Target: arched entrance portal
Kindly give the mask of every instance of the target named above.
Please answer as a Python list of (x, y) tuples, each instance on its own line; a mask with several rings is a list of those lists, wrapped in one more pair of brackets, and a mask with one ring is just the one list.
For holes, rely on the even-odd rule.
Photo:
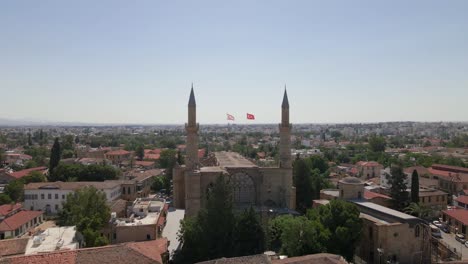
[(234, 204), (237, 206), (246, 206), (255, 204), (255, 186), (253, 181), (251, 177), (245, 173), (236, 173), (230, 177), (230, 181), (233, 188), (233, 194)]

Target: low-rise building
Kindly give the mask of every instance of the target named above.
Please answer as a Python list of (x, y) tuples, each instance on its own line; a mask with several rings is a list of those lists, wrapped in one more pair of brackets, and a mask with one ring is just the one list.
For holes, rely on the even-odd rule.
[(126, 173), (125, 174), (125, 179), (128, 180), (134, 180), (136, 183), (136, 197), (133, 199), (138, 198), (143, 198), (148, 196), (150, 192), (154, 179), (154, 177), (160, 176), (163, 174), (164, 170), (160, 169), (153, 169), (149, 170), (133, 170)]
[(21, 210), (22, 210), (22, 204), (18, 203), (14, 204), (5, 204), (0, 206), (0, 222), (4, 220), (4, 219), (13, 215)]
[(380, 171), (383, 169), (383, 165), (379, 164), (378, 162), (372, 161), (360, 161), (356, 163), (357, 171), (358, 169), (358, 174), (360, 178), (368, 179), (376, 177), (380, 175)]
[(440, 190), (438, 190), (430, 188), (420, 188), (419, 193), (419, 203), (430, 208), (438, 215), (439, 211), (447, 208), (448, 200), (448, 195), (447, 193)]
[(442, 219), (450, 228), (452, 232), (457, 233), (461, 233), (467, 237), (468, 237), (468, 210), (456, 208), (457, 209), (451, 209), (443, 210), (442, 213)]
[(0, 224), (0, 239), (19, 237), (43, 222), (43, 212), (37, 211), (24, 211), (24, 210), (16, 213), (11, 216), (4, 219)]
[(428, 239), (423, 237), (423, 229), (427, 228), (424, 222), (418, 218), (363, 199), (362, 195), (365, 191), (364, 182), (357, 178), (353, 177), (347, 177), (340, 181), (339, 185), (340, 193), (340, 198), (347, 200), (355, 204), (361, 213), (360, 216), (363, 221), (363, 229), (361, 242), (356, 252), (359, 257), (369, 263), (379, 263), (379, 261), (390, 261), (390, 263), (425, 263), (430, 257), (430, 253), (426, 251), (424, 244)]
[(66, 200), (67, 195), (81, 188), (92, 186), (105, 193), (108, 201), (112, 201), (119, 198), (121, 194), (121, 181), (88, 182), (59, 182), (50, 182), (30, 183), (24, 186), (24, 208), (31, 210), (40, 210), (51, 214), (55, 214), (62, 209), (62, 205)]
[(458, 196), (454, 201), (454, 205), (458, 207), (458, 208), (465, 209), (465, 210), (468, 209), (468, 196), (466, 195), (460, 195), (462, 196)]
[(113, 150), (115, 151), (110, 151), (104, 154), (105, 158), (109, 160), (114, 164), (119, 164), (130, 159), (131, 157), (131, 152), (124, 150)]
[(76, 230), (76, 226), (65, 226), (61, 227), (51, 227), (31, 237), (26, 245), (25, 254), (26, 255), (57, 251), (60, 250), (72, 250), (80, 248), (83, 240), (83, 237)]
[(129, 213), (130, 217), (126, 218), (117, 218), (115, 213), (112, 213), (110, 224), (102, 230), (103, 235), (107, 237), (111, 243), (122, 243), (132, 241), (141, 241), (157, 239), (162, 230), (161, 224), (164, 225), (164, 223), (160, 223), (160, 218), (165, 217), (167, 208), (165, 204), (164, 200), (141, 199), (137, 199), (132, 206)]

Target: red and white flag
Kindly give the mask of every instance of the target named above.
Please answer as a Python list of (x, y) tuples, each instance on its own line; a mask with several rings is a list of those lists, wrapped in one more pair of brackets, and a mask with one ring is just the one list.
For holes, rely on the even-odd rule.
[(233, 120), (234, 122), (235, 119), (233, 115), (227, 114), (227, 120)]
[(256, 117), (252, 114), (247, 113), (247, 119), (252, 120), (256, 119), (254, 118)]

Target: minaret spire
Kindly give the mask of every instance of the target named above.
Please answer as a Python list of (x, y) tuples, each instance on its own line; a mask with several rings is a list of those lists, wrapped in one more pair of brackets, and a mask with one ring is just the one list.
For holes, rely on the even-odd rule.
[(279, 125), (280, 135), (280, 168), (288, 168), (288, 169), (292, 167), (291, 148), (291, 141), (290, 137), (291, 129), (291, 125), (289, 122), (289, 105), (287, 93), (286, 88), (286, 84), (285, 87), (281, 109), (281, 124)]
[(199, 126), (196, 120), (196, 105), (194, 91), (193, 86), (193, 82), (192, 84), (188, 106), (188, 122), (185, 127), (187, 135), (186, 149), (187, 157), (186, 164), (189, 169), (195, 169), (198, 164), (198, 134)]
[(196, 106), (195, 96), (194, 95), (193, 84), (192, 82), (191, 90), (190, 94), (189, 101), (188, 105), (191, 106)]
[(286, 85), (285, 85), (283, 98), (282, 107), (283, 108), (289, 108), (288, 96), (287, 95)]

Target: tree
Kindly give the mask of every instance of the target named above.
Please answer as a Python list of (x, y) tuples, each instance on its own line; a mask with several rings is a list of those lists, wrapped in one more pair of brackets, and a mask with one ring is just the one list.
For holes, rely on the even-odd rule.
[(143, 160), (145, 154), (144, 151), (144, 146), (140, 144), (136, 149), (135, 154), (136, 152), (136, 155), (140, 161)]
[(392, 198), (394, 203), (394, 207), (401, 210), (407, 204), (408, 200), (407, 186), (405, 181), (406, 179), (406, 174), (404, 173), (401, 164), (392, 165), (390, 175), (386, 175), (387, 180), (390, 186), (390, 195)]
[(207, 191), (205, 197), (205, 206), (201, 208), (199, 212), (195, 218), (190, 218), (182, 221), (181, 228), (179, 232), (179, 240), (183, 245), (182, 249), (178, 257), (183, 259), (190, 260), (194, 262), (205, 260), (231, 256), (233, 252), (233, 233), (236, 226), (235, 217), (233, 213), (232, 190), (230, 185), (223, 175), (220, 175), (212, 186)]
[(59, 211), (58, 218), (58, 224), (62, 226), (71, 226), (76, 225), (78, 231), (84, 234), (87, 247), (91, 247), (105, 245), (107, 241), (103, 238), (100, 238), (100, 229), (110, 220), (110, 209), (106, 201), (106, 196), (104, 192), (98, 191), (95, 187), (89, 186), (78, 190), (68, 195), (61, 211)]
[(419, 203), (419, 176), (417, 171), (416, 169), (412, 172), (411, 183), (411, 202), (414, 203)]
[[(55, 138), (55, 140), (51, 150), (50, 160), (49, 167), (49, 171), (52, 172), (59, 164), (61, 156), (61, 147), (59, 142), (59, 138)], [(42, 130), (41, 131), (42, 133)]]
[(32, 146), (33, 144), (32, 140), (31, 135), (32, 134), (28, 133), (28, 146)]
[(167, 178), (163, 176), (154, 176), (154, 179), (151, 188), (154, 192), (158, 192), (162, 189), (165, 189), (167, 185)]
[(281, 236), (281, 242), (282, 244), (280, 252), (289, 256), (298, 256), (317, 253), (326, 251), (326, 243), (330, 236), (330, 232), (324, 228), (320, 222), (316, 221), (311, 221), (302, 215), (301, 217), (290, 218), (288, 225), (285, 226)]
[(427, 219), (431, 214), (431, 209), (423, 204), (411, 202), (404, 210), (404, 212), (412, 215), (418, 217)]
[(306, 159), (306, 161), (308, 165), (311, 170), (318, 169), (320, 173), (321, 174), (325, 173), (329, 168), (327, 161), (321, 156), (317, 155), (313, 155)]
[(12, 202), (12, 201), (8, 195), (4, 193), (0, 193), (0, 205), (7, 204), (13, 203)]
[(369, 146), (371, 151), (376, 152), (385, 152), (386, 142), (384, 137), (374, 135), (369, 138)]
[(313, 196), (312, 178), (311, 177), (310, 170), (306, 163), (303, 159), (296, 159), (293, 164), (293, 174), (294, 186), (296, 186), (296, 209), (300, 212), (305, 212), (307, 208), (310, 208), (312, 204)]
[(263, 228), (258, 218), (257, 214), (251, 206), (249, 209), (244, 211), (237, 219), (236, 224), (234, 235), (234, 255), (238, 256), (247, 255), (252, 255), (260, 253), (264, 251), (265, 236)]
[(174, 166), (176, 162), (176, 151), (171, 149), (165, 149), (167, 150), (162, 150), (160, 154), (160, 160), (159, 158), (160, 166), (161, 168), (165, 168), (171, 171)]
[(46, 180), (46, 178), (42, 172), (38, 171), (32, 171), (27, 175), (20, 179), (22, 180), (24, 184), (27, 184), (33, 182), (45, 182)]
[(357, 247), (361, 235), (362, 227), (362, 222), (359, 216), (360, 214), (359, 210), (354, 204), (341, 200), (332, 200), (328, 205), (319, 207), (308, 211), (306, 216), (311, 220), (320, 222), (330, 234), (329, 239), (326, 244), (327, 252), (342, 255), (349, 261), (351, 261), (354, 255), (355, 248)]
[(23, 190), (24, 184), (22, 180), (21, 179), (17, 179), (10, 182), (9, 183), (5, 188), (5, 194), (9, 196), (11, 200), (17, 202), (22, 200), (23, 194)]

